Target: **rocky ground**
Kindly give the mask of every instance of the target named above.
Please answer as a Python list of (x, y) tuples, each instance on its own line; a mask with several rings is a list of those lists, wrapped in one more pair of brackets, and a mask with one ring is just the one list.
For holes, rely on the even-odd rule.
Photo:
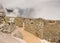
[(0, 43), (26, 43), (23, 39), (19, 39), (14, 37), (9, 34), (1, 33), (0, 31)]

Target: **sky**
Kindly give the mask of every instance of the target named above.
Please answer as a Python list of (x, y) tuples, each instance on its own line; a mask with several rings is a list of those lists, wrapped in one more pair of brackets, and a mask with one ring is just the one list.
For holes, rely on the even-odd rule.
[(0, 4), (1, 2), (5, 8), (13, 8), (17, 7), (25, 9), (26, 8), (33, 8), (35, 10), (30, 14), (31, 18), (42, 18), (47, 19), (60, 20), (60, 0), (0, 0)]

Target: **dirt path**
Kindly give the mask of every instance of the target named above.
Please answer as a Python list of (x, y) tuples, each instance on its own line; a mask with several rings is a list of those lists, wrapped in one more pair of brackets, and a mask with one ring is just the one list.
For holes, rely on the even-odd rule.
[(23, 39), (28, 43), (50, 43), (48, 41), (44, 40), (41, 39), (30, 33), (24, 30), (24, 28), (21, 28), (17, 27), (17, 28), (12, 34), (12, 35), (16, 33), (18, 34), (18, 31), (22, 33)]
[(24, 40), (28, 43), (41, 43), (40, 39), (32, 34), (26, 31), (22, 28), (20, 28), (20, 30), (22, 33)]

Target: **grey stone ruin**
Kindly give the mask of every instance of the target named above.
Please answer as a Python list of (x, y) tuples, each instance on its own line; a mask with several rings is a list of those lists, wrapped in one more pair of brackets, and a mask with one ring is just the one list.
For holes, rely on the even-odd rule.
[[(10, 19), (14, 19), (13, 18), (9, 18), (9, 23), (8, 21), (7, 23), (6, 19), (8, 17), (6, 17), (4, 9), (2, 5), (0, 5), (0, 32), (7, 34), (13, 35), (11, 34), (17, 29), (15, 24), (16, 23), (12, 21), (14, 20), (10, 20)], [(22, 36), (21, 32), (17, 32), (13, 34), (14, 37), (21, 38), (22, 40)]]
[(11, 22), (6, 22), (5, 16), (6, 17), (3, 6), (1, 4), (0, 6), (0, 31), (6, 33), (10, 33), (16, 28), (15, 23)]

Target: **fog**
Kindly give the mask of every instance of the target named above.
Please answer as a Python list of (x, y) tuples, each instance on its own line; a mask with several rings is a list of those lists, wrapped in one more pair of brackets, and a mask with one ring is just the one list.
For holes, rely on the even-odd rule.
[(31, 12), (33, 13), (29, 14), (28, 13), (28, 17), (26, 14), (23, 15), (24, 17), (26, 15), (26, 17), (35, 18), (42, 18), (47, 19), (60, 20), (60, 16), (59, 18), (60, 14), (60, 0), (0, 0), (0, 3), (2, 3), (5, 9), (6, 8), (16, 8), (17, 7), (22, 9), (31, 8), (35, 10)]

